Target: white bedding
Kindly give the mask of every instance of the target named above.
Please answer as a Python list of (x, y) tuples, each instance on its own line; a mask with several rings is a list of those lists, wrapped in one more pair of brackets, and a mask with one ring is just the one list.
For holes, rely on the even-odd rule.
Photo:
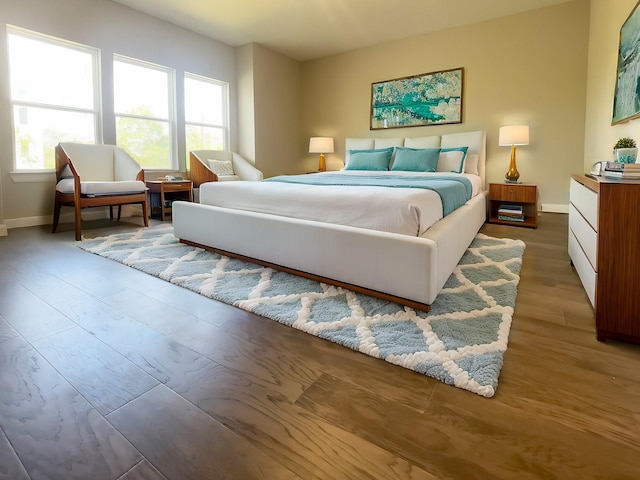
[[(214, 182), (202, 184), (199, 192), (200, 203), (223, 207), (351, 226), (413, 236), (420, 236), (443, 216), (442, 203), (440, 197), (436, 192), (424, 189), (359, 186), (336, 186), (295, 184), (275, 182), (241, 182)], [(458, 174), (390, 171), (392, 172), (373, 172), (377, 175), (382, 174), (412, 176), (460, 176)], [(482, 193), (482, 181), (479, 176), (470, 174), (461, 174), (471, 181), (473, 188), (472, 197)], [(341, 171), (345, 175), (367, 175), (373, 173), (365, 171)], [(325, 172), (333, 174), (338, 172)]]

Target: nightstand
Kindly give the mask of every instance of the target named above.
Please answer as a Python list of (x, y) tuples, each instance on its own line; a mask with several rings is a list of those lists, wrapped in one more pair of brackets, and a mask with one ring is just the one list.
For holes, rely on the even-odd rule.
[(148, 190), (149, 198), (149, 216), (158, 215), (163, 222), (166, 216), (171, 214), (171, 205), (174, 200), (193, 201), (193, 190), (191, 181), (161, 181), (145, 181)]
[[(489, 222), (491, 223), (533, 228), (537, 228), (538, 206), (537, 204), (538, 196), (537, 186), (532, 184), (489, 183)], [(501, 205), (510, 205), (521, 206), (524, 214), (524, 221), (513, 221), (498, 218), (498, 211)]]

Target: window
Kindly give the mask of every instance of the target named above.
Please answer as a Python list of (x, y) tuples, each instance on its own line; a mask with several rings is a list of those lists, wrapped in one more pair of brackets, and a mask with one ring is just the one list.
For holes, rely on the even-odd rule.
[(123, 148), (139, 162), (143, 168), (177, 170), (177, 163), (175, 143), (174, 71), (168, 68), (120, 56), (114, 56), (114, 107), (116, 119), (116, 143)]
[(99, 107), (99, 50), (10, 26), (7, 27), (9, 58), (12, 118), (14, 131), (15, 170), (36, 170), (55, 169), (54, 147), (60, 141), (74, 141), (84, 143), (96, 143), (99, 139), (101, 113)]
[(228, 150), (228, 84), (212, 79), (191, 74), (185, 73), (184, 83), (185, 99), (185, 132), (187, 156), (189, 151), (202, 149), (215, 150)]

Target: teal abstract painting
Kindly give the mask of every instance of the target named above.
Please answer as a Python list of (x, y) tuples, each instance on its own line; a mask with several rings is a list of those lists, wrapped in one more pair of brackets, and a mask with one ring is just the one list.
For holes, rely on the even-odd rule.
[(613, 125), (640, 117), (640, 10), (637, 5), (622, 26), (620, 33), (620, 37), (615, 95), (612, 123)]
[(457, 123), (462, 123), (462, 117), (463, 67), (449, 70), (434, 72), (380, 82), (372, 84), (371, 121), (370, 130), (381, 129)]

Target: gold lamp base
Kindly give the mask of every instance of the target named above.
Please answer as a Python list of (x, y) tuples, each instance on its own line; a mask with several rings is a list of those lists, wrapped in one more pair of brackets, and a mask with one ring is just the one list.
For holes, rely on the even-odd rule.
[(517, 183), (520, 176), (516, 166), (516, 148), (513, 144), (511, 147), (511, 155), (509, 169), (505, 176), (506, 182)]
[(320, 153), (320, 155), (318, 171), (322, 172), (326, 171), (325, 155), (324, 153)]

